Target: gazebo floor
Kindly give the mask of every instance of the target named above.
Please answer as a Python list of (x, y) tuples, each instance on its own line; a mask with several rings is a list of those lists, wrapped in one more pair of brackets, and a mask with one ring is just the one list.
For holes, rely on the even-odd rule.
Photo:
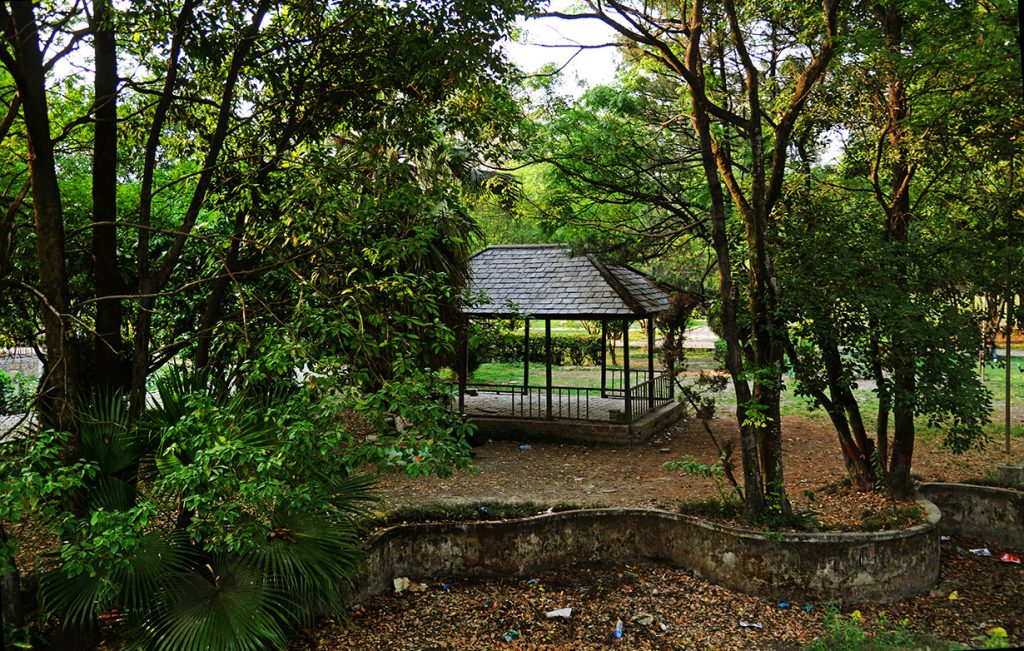
[(645, 442), (655, 433), (662, 431), (681, 418), (685, 412), (682, 403), (672, 402), (659, 407), (630, 423), (612, 420), (612, 411), (624, 411), (623, 398), (613, 398), (562, 396), (560, 401), (553, 395), (552, 420), (546, 420), (546, 398), (543, 394), (530, 397), (520, 394), (481, 392), (477, 395), (465, 395), (465, 408), (467, 416), (476, 424), (480, 435), (488, 438), (529, 441), (563, 441), (628, 445)]

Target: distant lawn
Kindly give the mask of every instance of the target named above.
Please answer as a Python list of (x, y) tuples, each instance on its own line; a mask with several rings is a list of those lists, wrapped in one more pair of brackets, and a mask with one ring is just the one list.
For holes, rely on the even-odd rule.
[[(1001, 439), (1003, 431), (1003, 399), (1005, 383), (1005, 369), (991, 366), (986, 367), (984, 384), (993, 394), (993, 419), (986, 427), (987, 434), (994, 439), (993, 445)], [(472, 374), (470, 381), (476, 383), (521, 386), (523, 379), (522, 364), (487, 363), (483, 365)], [(552, 368), (553, 384), (559, 386), (600, 388), (600, 366), (563, 366)], [(795, 395), (795, 380), (786, 375), (781, 404), (782, 414), (788, 416), (797, 415), (828, 422), (828, 415), (823, 409), (814, 407), (806, 397)], [(1015, 438), (1024, 437), (1024, 374), (1020, 369), (1024, 364), (1024, 358), (1012, 360), (1011, 397), (1014, 422), (1010, 431)], [(870, 431), (874, 430), (878, 412), (878, 397), (871, 388), (856, 388), (854, 395), (861, 407), (862, 417)], [(692, 372), (717, 368), (710, 351), (687, 351), (688, 370)], [(725, 389), (715, 395), (717, 412), (726, 415), (735, 413), (736, 400), (730, 384)], [(940, 437), (944, 434), (941, 428), (928, 426), (924, 418), (919, 418), (917, 428), (921, 436), (927, 439)], [(545, 386), (544, 364), (530, 363), (530, 383), (534, 386)], [(631, 360), (635, 369), (646, 369), (646, 350), (631, 347)], [(694, 382), (697, 376), (691, 373), (685, 381)], [(873, 386), (873, 383), (863, 382), (862, 385)], [(621, 365), (621, 353), (618, 358)]]

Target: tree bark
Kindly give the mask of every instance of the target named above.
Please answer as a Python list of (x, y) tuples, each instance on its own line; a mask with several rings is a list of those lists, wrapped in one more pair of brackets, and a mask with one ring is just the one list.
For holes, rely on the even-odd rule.
[(106, 393), (124, 390), (127, 386), (125, 369), (123, 365), (122, 318), (122, 304), (120, 299), (111, 297), (123, 294), (123, 290), (117, 257), (117, 64), (113, 22), (114, 13), (109, 0), (96, 0), (95, 5), (93, 36), (95, 55), (94, 145), (92, 174), (93, 226), (92, 255), (97, 303), (93, 351), (95, 367), (95, 382), (98, 389)]
[[(910, 476), (915, 436), (914, 401), (916, 386), (916, 366), (914, 352), (909, 342), (905, 341), (898, 331), (891, 336), (893, 351), (893, 386), (892, 407), (894, 419), (893, 428), (892, 455), (889, 464), (889, 486), (897, 495), (908, 495), (912, 487)], [(893, 65), (888, 72), (887, 87), (888, 110), (887, 121), (887, 137), (895, 155), (891, 168), (892, 177), (890, 182), (891, 196), (885, 208), (884, 238), (891, 242), (907, 242), (911, 217), (910, 187), (914, 171), (909, 161), (904, 123), (908, 114), (908, 102), (906, 92), (898, 71)], [(900, 59), (904, 20), (899, 6), (892, 5), (879, 8), (886, 43), (894, 59)], [(908, 289), (908, 270), (901, 251), (897, 251), (898, 257), (894, 264), (894, 283), (906, 293)]]
[(0, 59), (14, 79), (22, 105), (27, 139), (28, 165), (31, 182), (39, 273), (38, 287), (43, 303), (41, 307), (46, 347), (45, 374), (40, 382), (40, 415), (46, 425), (73, 434), (63, 454), (68, 459), (78, 458), (80, 446), (76, 408), (78, 366), (73, 343), (74, 332), (70, 312), (70, 300), (65, 261), (63, 212), (53, 146), (45, 87), (45, 74), (33, 2), (11, 3), (9, 14), (5, 5), (0, 4), (0, 23), (14, 51), (13, 58), (5, 47), (0, 48)]
[(765, 486), (763, 482), (755, 428), (747, 424), (746, 406), (751, 398), (750, 386), (742, 377), (743, 369), (740, 330), (737, 318), (738, 293), (733, 283), (726, 222), (725, 195), (718, 172), (714, 141), (711, 132), (709, 112), (705, 104), (697, 99), (704, 96), (704, 80), (699, 52), (702, 29), (701, 19), (703, 11), (703, 0), (694, 0), (691, 13), (690, 34), (685, 55), (686, 66), (697, 86), (694, 93), (692, 123), (700, 145), (701, 160), (711, 199), (712, 244), (715, 251), (720, 280), (721, 317), (723, 337), (726, 342), (726, 367), (730, 374), (737, 400), (736, 417), (740, 427), (741, 456), (743, 465), (745, 509), (752, 516), (759, 516), (765, 510)]

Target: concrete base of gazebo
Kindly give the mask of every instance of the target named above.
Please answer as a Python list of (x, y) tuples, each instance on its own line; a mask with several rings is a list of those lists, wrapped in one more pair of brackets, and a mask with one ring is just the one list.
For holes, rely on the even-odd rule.
[[(569, 418), (535, 419), (512, 416), (511, 412), (502, 413), (500, 406), (503, 402), (493, 400), (493, 395), (466, 396), (466, 415), (476, 425), (479, 437), (493, 439), (523, 441), (546, 441), (633, 445), (646, 442), (654, 433), (662, 431), (686, 415), (684, 405), (674, 402), (663, 405), (631, 423), (613, 422), (609, 419), (595, 420), (582, 420)], [(622, 400), (606, 399), (599, 401), (610, 405), (592, 405), (591, 409), (621, 409)]]

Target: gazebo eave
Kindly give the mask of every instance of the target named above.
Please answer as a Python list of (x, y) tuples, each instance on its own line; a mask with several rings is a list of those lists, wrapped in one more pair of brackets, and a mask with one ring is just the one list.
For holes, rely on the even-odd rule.
[(662, 312), (647, 312), (643, 313), (629, 312), (607, 313), (575, 313), (567, 312), (545, 313), (535, 313), (525, 314), (520, 312), (502, 311), (477, 311), (470, 309), (462, 311), (468, 319), (493, 319), (520, 318), (534, 320), (564, 320), (597, 321), (639, 320), (655, 317)]

